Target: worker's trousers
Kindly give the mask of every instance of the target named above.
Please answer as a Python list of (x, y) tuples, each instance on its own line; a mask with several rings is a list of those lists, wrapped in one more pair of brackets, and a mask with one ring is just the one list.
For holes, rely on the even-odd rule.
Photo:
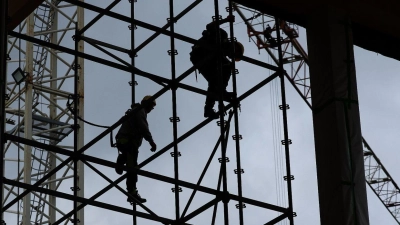
[(138, 179), (137, 173), (134, 171), (129, 171), (129, 169), (138, 167), (137, 166), (137, 162), (138, 156), (139, 151), (138, 150), (139, 146), (137, 144), (133, 143), (128, 143), (124, 144), (118, 144), (117, 147), (119, 151), (123, 156), (126, 160), (126, 164), (128, 168), (126, 183), (128, 193), (133, 193), (136, 189), (136, 183)]
[[(205, 105), (207, 109), (208, 108), (213, 108), (213, 107), (215, 103), (218, 99), (218, 97), (221, 92), (225, 93), (226, 92), (226, 88), (230, 79), (231, 75), (231, 65), (225, 62), (220, 71), (219, 67), (217, 67), (214, 65), (206, 66), (199, 68), (199, 71), (204, 77), (208, 82), (208, 87)], [(223, 73), (222, 74), (222, 85), (221, 82), (219, 72)]]

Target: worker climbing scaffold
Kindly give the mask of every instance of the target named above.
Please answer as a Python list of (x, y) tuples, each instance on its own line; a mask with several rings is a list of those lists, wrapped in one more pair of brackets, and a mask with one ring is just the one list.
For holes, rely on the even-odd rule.
[[(232, 57), (236, 61), (240, 61), (240, 59), (243, 55), (244, 51), (244, 47), (240, 42), (234, 41), (233, 45), (229, 40), (227, 32), (220, 28), (219, 25), (229, 22), (234, 22), (234, 16), (229, 16), (224, 19), (215, 20), (207, 25), (205, 30), (202, 32), (202, 36), (192, 48), (190, 55), (190, 59), (194, 66), (203, 76), (208, 82), (208, 87), (204, 110), (204, 117), (216, 119), (218, 115), (213, 108), (223, 87), (224, 91), (223, 95), (225, 101), (229, 101), (234, 97), (233, 93), (225, 91), (233, 71), (231, 63), (226, 57)], [(222, 72), (222, 84), (218, 76)], [(221, 51), (218, 51), (218, 44), (221, 43)]]
[[(142, 99), (141, 104), (137, 103), (131, 106), (131, 110), (128, 111), (125, 116), (131, 117), (122, 124), (116, 136), (116, 140), (118, 153), (116, 172), (121, 175), (123, 172), (123, 166), (126, 164), (128, 168), (126, 183), (127, 188), (127, 192), (137, 200), (142, 203), (147, 201), (139, 195), (136, 186), (138, 179), (137, 173), (129, 170), (137, 167), (137, 162), (139, 149), (144, 138), (151, 146), (151, 151), (155, 152), (157, 148), (150, 131), (147, 120), (147, 114), (151, 112), (156, 105), (155, 100), (151, 101), (149, 99), (153, 96), (147, 95)], [(126, 200), (132, 204), (136, 201), (130, 197)]]

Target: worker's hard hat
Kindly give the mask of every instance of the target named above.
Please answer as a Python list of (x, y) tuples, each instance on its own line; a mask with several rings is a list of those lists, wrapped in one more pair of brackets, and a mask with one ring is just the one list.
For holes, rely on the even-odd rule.
[(242, 57), (244, 53), (244, 46), (239, 42), (235, 42), (235, 61), (239, 61), (241, 60), (240, 57)]
[[(142, 104), (147, 101), (151, 98), (153, 97), (151, 95), (147, 95), (145, 96), (144, 96), (141, 102), (142, 102)], [(155, 105), (156, 107), (156, 101), (154, 100), (152, 102), (154, 107)]]

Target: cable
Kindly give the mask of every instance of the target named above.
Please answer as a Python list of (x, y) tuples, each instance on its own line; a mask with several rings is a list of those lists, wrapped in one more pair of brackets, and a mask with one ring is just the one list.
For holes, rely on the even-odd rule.
[(71, 100), (72, 95), (69, 95), (68, 98), (68, 100), (66, 105), (69, 111), (80, 120), (83, 121), (83, 122), (96, 127), (105, 128), (107, 129), (111, 127), (110, 126), (106, 126), (97, 124), (87, 121), (79, 116), (80, 115), (77, 115), (75, 111), (71, 106), (73, 103), (70, 103), (70, 98)]
[[(68, 109), (76, 118), (85, 123), (93, 126), (107, 129), (111, 127), (110, 126), (106, 126), (93, 123), (85, 120), (78, 115), (76, 114), (75, 110), (71, 107), (72, 103), (70, 103), (71, 95), (69, 95), (68, 98), (67, 104), (66, 104)], [(110, 136), (110, 146), (113, 147), (117, 147), (116, 143), (113, 142), (113, 132), (111, 129)]]
[(104, 129), (110, 128), (110, 126), (106, 126), (95, 124), (85, 120), (79, 116), (74, 114), (74, 116), (75, 116), (80, 120), (90, 125), (102, 128), (106, 128)]

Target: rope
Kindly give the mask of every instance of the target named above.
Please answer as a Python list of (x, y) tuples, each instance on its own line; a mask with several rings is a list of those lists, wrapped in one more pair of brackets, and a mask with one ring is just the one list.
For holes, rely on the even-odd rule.
[(80, 120), (83, 121), (83, 122), (96, 127), (105, 128), (110, 128), (110, 126), (106, 126), (97, 124), (87, 121), (79, 116), (79, 115), (76, 114), (76, 111), (70, 106), (74, 103), (70, 103), (71, 97), (73, 96), (69, 95), (68, 98), (68, 100), (66, 105), (69, 111)]
[[(70, 106), (74, 103), (70, 103), (70, 98), (71, 100), (72, 95), (69, 95), (68, 98), (67, 104), (66, 104), (68, 109), (72, 114), (73, 115), (79, 120), (85, 123), (96, 127), (103, 128), (107, 129), (111, 127), (110, 126), (106, 126), (97, 124), (87, 121), (76, 114), (76, 111)], [(115, 146), (116, 148), (116, 143), (114, 143), (113, 138), (113, 132), (111, 129), (110, 136), (110, 146), (114, 148)]]

